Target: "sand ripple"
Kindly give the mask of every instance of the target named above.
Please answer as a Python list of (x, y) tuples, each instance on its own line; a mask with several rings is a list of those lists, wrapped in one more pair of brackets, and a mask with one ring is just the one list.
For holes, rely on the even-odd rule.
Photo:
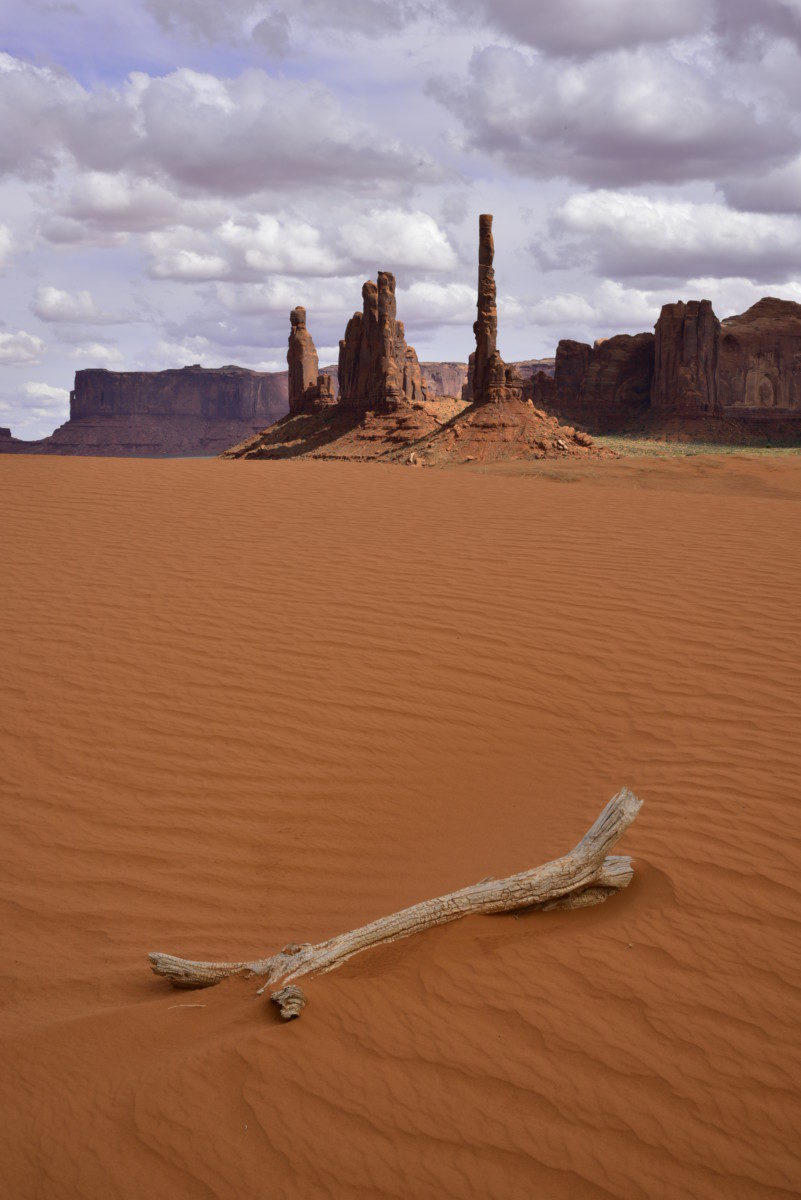
[[(801, 1180), (799, 815), (801, 464), (794, 459), (626, 463), (515, 471), (439, 473), (343, 464), (53, 460), (0, 458), (2, 585), (0, 632), (4, 714), (0, 736), (0, 916), (3, 932), (2, 1185), (14, 1200), (420, 1198), (734, 1200), (798, 1196)], [(243, 980), (197, 994), (174, 993), (146, 972), (147, 949), (236, 958), (341, 931), (400, 906), (483, 877), (526, 868), (568, 848), (622, 782), (648, 801), (625, 845), (638, 859), (630, 891), (598, 910), (470, 920), (376, 952), (310, 984), (303, 1021), (282, 1026)]]

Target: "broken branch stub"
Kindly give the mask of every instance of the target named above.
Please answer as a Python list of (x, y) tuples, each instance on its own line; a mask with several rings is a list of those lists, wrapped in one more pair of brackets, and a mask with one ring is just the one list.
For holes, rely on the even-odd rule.
[(307, 1003), (305, 995), (299, 987), (291, 984), (271, 994), (270, 1000), (277, 1005), (280, 1011), (280, 1015), (283, 1020), (288, 1020), (299, 1017), (302, 1009)]
[[(206, 962), (189, 960), (158, 952), (148, 954), (152, 970), (176, 986), (193, 988), (211, 986), (232, 975), (261, 976), (267, 979), (259, 994), (281, 981), (285, 987), (271, 996), (287, 1019), (300, 1013), (302, 992), (285, 986), (300, 977), (333, 970), (355, 955), (375, 946), (392, 942), (469, 915), (584, 907), (600, 903), (629, 884), (634, 874), (630, 857), (608, 854), (638, 814), (643, 802), (625, 787), (608, 803), (586, 834), (568, 854), (543, 865), (502, 880), (489, 879), (447, 895), (428, 900), (317, 944), (289, 944), (273, 956), (242, 962)], [(287, 998), (292, 1002), (285, 1013)]]

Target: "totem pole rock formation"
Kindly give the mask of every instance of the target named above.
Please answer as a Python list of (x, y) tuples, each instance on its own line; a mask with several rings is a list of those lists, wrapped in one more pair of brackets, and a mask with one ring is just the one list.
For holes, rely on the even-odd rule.
[(289, 406), (290, 415), (319, 411), (335, 403), (331, 377), (318, 372), (318, 357), (313, 340), (306, 326), (306, 309), (298, 305), (290, 314), (291, 327), (287, 350)]
[(470, 357), (467, 382), (462, 393), (462, 399), (478, 404), (495, 403), (522, 398), (523, 380), (515, 367), (507, 367), (497, 349), (497, 299), (494, 268), (494, 241), (492, 231), (492, 214), (482, 214), (479, 218), (479, 239), (477, 317), (473, 327), (476, 340), (476, 350)]
[[(488, 384), (490, 365), (497, 351), (497, 299), (494, 269), (494, 240), (492, 232), (492, 214), (481, 214), (479, 220), (477, 319), (474, 325), (476, 344), (473, 377), (473, 389), (475, 402), (484, 403), (488, 398)], [(497, 369), (497, 363), (492, 365)]]
[(344, 339), (340, 341), (338, 374), (340, 406), (360, 415), (368, 411), (389, 413), (427, 399), (421, 369), (415, 350), (406, 344), (404, 326), (396, 317), (395, 276), (389, 272), (381, 271), (376, 284), (370, 279), (362, 287), (363, 310), (355, 313), (348, 323)]

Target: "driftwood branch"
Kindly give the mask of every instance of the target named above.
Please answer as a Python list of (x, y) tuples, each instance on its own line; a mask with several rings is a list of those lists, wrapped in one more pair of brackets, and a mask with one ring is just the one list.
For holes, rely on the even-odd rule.
[(157, 952), (149, 954), (152, 970), (178, 987), (208, 987), (232, 975), (260, 976), (267, 979), (259, 994), (280, 982), (286, 985), (272, 995), (285, 1020), (298, 1015), (306, 1000), (299, 988), (286, 986), (305, 975), (333, 970), (358, 953), (473, 914), (493, 914), (526, 910), (582, 907), (600, 903), (629, 884), (633, 876), (631, 858), (609, 853), (635, 818), (643, 803), (625, 787), (609, 802), (580, 842), (566, 856), (502, 880), (489, 879), (450, 894), (423, 902), (318, 944), (290, 944), (270, 957), (244, 962), (205, 962), (188, 960)]

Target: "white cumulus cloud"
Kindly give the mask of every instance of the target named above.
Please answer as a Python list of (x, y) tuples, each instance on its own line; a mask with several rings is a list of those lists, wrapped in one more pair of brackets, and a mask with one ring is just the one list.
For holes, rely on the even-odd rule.
[(122, 362), (123, 356), (117, 347), (95, 342), (73, 347), (69, 352), (69, 357), (79, 363), (82, 368), (97, 367), (116, 367)]
[(762, 119), (756, 105), (723, 90), (719, 79), (701, 66), (644, 48), (568, 64), (510, 47), (492, 46), (475, 51), (467, 76), (461, 82), (445, 78), (430, 84), (431, 93), (448, 106), (463, 127), (466, 148), (490, 156), (521, 174), (547, 178), (564, 177), (596, 185), (698, 180), (781, 162), (798, 146), (798, 133), (785, 121)]
[(229, 219), (218, 230), (219, 240), (231, 256), (232, 274), (247, 272), (259, 275), (278, 273), (329, 275), (341, 272), (344, 263), (319, 228), (301, 220), (293, 220), (260, 213), (250, 218)]
[(457, 258), (446, 233), (430, 215), (424, 212), (390, 208), (361, 214), (359, 219), (346, 222), (341, 230), (342, 250), (350, 255), (353, 261), (380, 269), (420, 268), (435, 271), (452, 270), (457, 264)]
[(28, 382), (23, 385), (23, 391), (26, 401), (26, 407), (34, 416), (67, 416), (69, 408), (69, 391), (43, 382)]
[(552, 227), (564, 239), (552, 257), (566, 259), (577, 253), (592, 261), (599, 272), (607, 276), (685, 278), (706, 275), (742, 275), (755, 278), (787, 277), (801, 268), (801, 220), (790, 216), (735, 212), (719, 202), (703, 203), (603, 190), (571, 195), (554, 215)]
[[(244, 195), (267, 189), (284, 192), (307, 187), (373, 192), (438, 178), (442, 173), (431, 157), (409, 147), (396, 137), (347, 112), (332, 91), (317, 81), (278, 78), (252, 67), (229, 79), (183, 67), (160, 76), (134, 70), (122, 85), (85, 88), (65, 71), (36, 66), (4, 53), (0, 57), (0, 169), (26, 177), (49, 177), (67, 161), (87, 171), (110, 175), (124, 173), (174, 185), (189, 194), (213, 196)], [(129, 202), (112, 191), (104, 200), (96, 183), (89, 204), (118, 210)], [(159, 207), (162, 197), (141, 195), (137, 203)]]
[(86, 289), (71, 293), (49, 285), (38, 287), (32, 307), (33, 312), (42, 320), (49, 323), (68, 323), (99, 324), (114, 323), (126, 319), (103, 311), (98, 308), (90, 292)]
[(216, 296), (226, 311), (242, 316), (256, 316), (264, 314), (286, 314), (288, 335), (288, 317), (290, 310), (299, 304), (306, 307), (310, 322), (320, 317), (338, 319), (343, 333), (347, 319), (354, 310), (361, 307), (361, 291), (362, 281), (358, 276), (326, 279), (316, 278), (303, 279), (284, 276), (275, 276), (264, 282), (238, 285), (223, 283), (217, 285)]
[(0, 364), (11, 366), (20, 366), (38, 362), (43, 353), (45, 344), (41, 338), (23, 331), (11, 332), (0, 331)]
[(641, 0), (450, 0), (454, 9), (483, 16), (488, 23), (522, 41), (559, 55), (585, 56), (611, 49), (651, 42), (661, 42), (698, 32), (709, 18), (712, 10), (711, 0), (674, 0), (668, 4), (645, 3)]
[(206, 250), (195, 249), (198, 239), (192, 230), (176, 230), (150, 235), (145, 239), (145, 249), (149, 259), (148, 271), (154, 279), (169, 279), (190, 282), (198, 282), (225, 279), (230, 273), (230, 262), (222, 255)]
[(408, 271), (442, 272), (457, 267), (457, 256), (445, 232), (431, 215), (415, 210), (368, 207), (357, 220), (353, 216), (342, 223), (324, 217), (318, 225), (287, 214), (237, 212), (211, 230), (200, 230), (184, 224), (148, 234), (143, 241), (149, 272), (154, 278), (190, 281), (211, 280), (253, 282), (277, 275), (333, 277), (360, 272), (375, 275), (379, 269), (391, 269), (400, 275)]
[(14, 239), (10, 227), (6, 224), (0, 224), (0, 270), (10, 263), (14, 247)]

